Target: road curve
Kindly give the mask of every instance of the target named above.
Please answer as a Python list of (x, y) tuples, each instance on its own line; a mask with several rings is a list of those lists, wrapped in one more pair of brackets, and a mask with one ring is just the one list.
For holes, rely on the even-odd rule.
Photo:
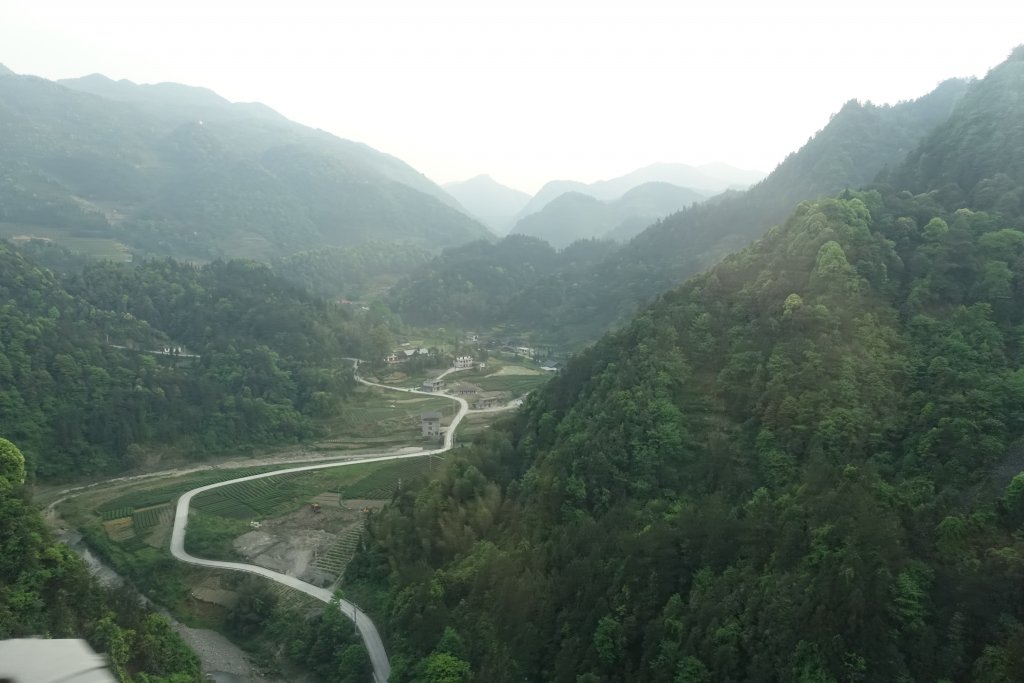
[[(251, 564), (204, 559), (193, 556), (186, 552), (184, 547), (190, 502), (195, 495), (224, 486), (288, 473), (301, 472), (366, 463), (430, 456), (443, 453), (451, 449), (454, 442), (455, 429), (469, 410), (468, 404), (462, 397), (444, 396), (458, 403), (460, 407), (448, 428), (441, 448), (408, 454), (372, 456), (355, 460), (301, 466), (241, 477), (196, 488), (183, 494), (177, 502), (170, 545), (171, 554), (180, 561), (194, 565), (245, 572), (262, 576), (305, 593), (326, 603), (333, 599), (330, 591), (285, 574)], [(375, 679), (379, 683), (385, 683), (390, 675), (390, 664), (377, 629), (371, 619), (355, 605), (345, 600), (340, 600), (340, 610), (355, 623), (369, 654)], [(433, 396), (440, 395), (430, 392), (397, 388), (364, 380), (358, 374), (358, 360), (352, 359), (354, 363), (355, 380), (366, 385), (395, 391)]]

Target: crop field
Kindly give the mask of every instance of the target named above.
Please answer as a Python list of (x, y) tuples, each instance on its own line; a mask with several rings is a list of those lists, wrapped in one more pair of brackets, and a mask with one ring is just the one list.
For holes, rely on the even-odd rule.
[(109, 521), (133, 516), (134, 508), (127, 506), (121, 506), (114, 508), (101, 510), (101, 519), (104, 521)]
[(541, 386), (549, 379), (549, 375), (493, 375), (471, 380), (485, 391), (507, 391), (512, 393), (513, 397), (518, 397)]
[(135, 510), (132, 515), (133, 523), (136, 530), (140, 531), (151, 528), (170, 517), (171, 513), (171, 509), (170, 505), (160, 505), (140, 510)]
[(427, 476), (431, 468), (428, 458), (415, 458), (390, 462), (374, 470), (365, 476), (351, 483), (340, 485), (336, 490), (346, 499), (366, 499), (373, 500), (390, 499), (401, 483), (407, 483), (419, 478)]
[(117, 519), (123, 517), (131, 517), (135, 511), (171, 503), (183, 493), (199, 486), (258, 473), (265, 471), (270, 468), (246, 468), (234, 470), (220, 470), (196, 476), (183, 477), (174, 483), (153, 488), (133, 490), (102, 503), (95, 509), (103, 520)]
[(131, 257), (130, 251), (125, 245), (110, 238), (77, 236), (63, 230), (38, 226), (0, 222), (0, 237), (10, 238), (16, 241), (20, 239), (41, 239), (51, 241), (90, 258), (100, 260), (110, 260), (120, 262), (130, 261)]
[(364, 528), (361, 524), (351, 528), (344, 533), (337, 542), (315, 560), (314, 566), (337, 576), (341, 576), (357, 550)]
[(362, 388), (356, 391), (357, 400), (350, 406), (341, 425), (336, 431), (344, 436), (379, 439), (384, 437), (408, 439), (418, 439), (420, 435), (420, 418), (422, 412), (433, 411), (446, 411), (451, 414), (455, 404), (449, 399), (438, 397), (427, 397), (411, 394), (404, 396), (394, 392), (376, 389)]
[(239, 519), (245, 519), (269, 517), (281, 511), (283, 507), (290, 506), (300, 492), (294, 481), (299, 474), (291, 473), (278, 476), (244, 482), (220, 488), (200, 494), (194, 499), (193, 504), (198, 510), (219, 516)]

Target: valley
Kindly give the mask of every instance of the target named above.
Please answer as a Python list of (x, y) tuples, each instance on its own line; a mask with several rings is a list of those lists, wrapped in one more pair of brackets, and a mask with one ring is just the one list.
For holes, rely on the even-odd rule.
[[(376, 72), (358, 68), (293, 74), (295, 112), (343, 96), (333, 116), (369, 139), (404, 141), (418, 163), (442, 164), (426, 150), (445, 139), (447, 170), (442, 184), (394, 155), (203, 87), (92, 76), (50, 79), (0, 69), (0, 642), (35, 647), (79, 642), (118, 683), (421, 682), (709, 683), (713, 681), (1010, 683), (1024, 679), (1024, 76), (1024, 45), (973, 77), (935, 80), (887, 104), (840, 98), (776, 165), (667, 162), (675, 141), (765, 144), (825, 91), (852, 94), (864, 62), (815, 80), (789, 81), (794, 64), (758, 76), (765, 83), (790, 83), (767, 107), (761, 90), (702, 128), (681, 123), (736, 94), (733, 84), (714, 81), (715, 100), (701, 105), (692, 84), (730, 66), (722, 57), (642, 96), (616, 82), (625, 50), (603, 71), (588, 67), (540, 86), (547, 65), (489, 99), (483, 93), (516, 69), (476, 74), (453, 89), (424, 71), (399, 105), (357, 125), (365, 101), (347, 90)], [(418, 15), (387, 44), (389, 59), (409, 59), (401, 46), (437, 32), (439, 44), (460, 41)], [(550, 124), (560, 145), (581, 144), (570, 163), (532, 148), (521, 127), (538, 136)], [(469, 155), (435, 118), (444, 109), (483, 156)], [(521, 191), (503, 182), (517, 164), (543, 165)], [(0, 680), (25, 680), (24, 657), (0, 660)], [(562, 110), (600, 90), (601, 104), (570, 121)], [(507, 138), (522, 146), (482, 165), (486, 150)], [(590, 7), (571, 24), (569, 36), (606, 17)], [(654, 147), (643, 147), (649, 129), (663, 131)]]

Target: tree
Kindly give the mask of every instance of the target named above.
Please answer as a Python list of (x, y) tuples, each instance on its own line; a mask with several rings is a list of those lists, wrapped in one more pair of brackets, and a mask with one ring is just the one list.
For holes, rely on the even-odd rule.
[(6, 439), (0, 437), (0, 493), (5, 493), (23, 485), (25, 478), (25, 458), (15, 445)]

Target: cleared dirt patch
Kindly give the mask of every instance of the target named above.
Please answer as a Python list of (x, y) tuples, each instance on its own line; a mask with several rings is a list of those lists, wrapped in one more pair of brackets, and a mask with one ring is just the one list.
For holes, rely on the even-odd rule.
[(232, 546), (251, 563), (288, 574), (317, 585), (326, 586), (333, 584), (347, 565), (361, 536), (365, 518), (364, 509), (378, 510), (387, 501), (377, 500), (347, 500), (343, 503), (338, 492), (323, 492), (311, 499), (320, 505), (320, 511), (316, 513), (310, 504), (284, 516), (265, 520), (259, 529), (248, 532), (235, 539)]

